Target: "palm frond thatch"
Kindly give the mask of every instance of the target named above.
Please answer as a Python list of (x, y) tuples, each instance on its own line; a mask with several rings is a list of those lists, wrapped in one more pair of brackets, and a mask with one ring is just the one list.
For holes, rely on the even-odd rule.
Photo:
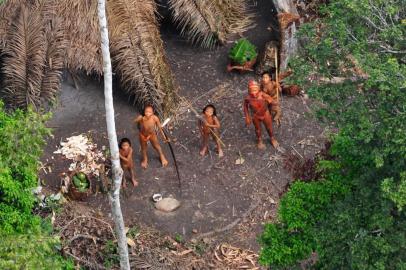
[(247, 14), (247, 10), (245, 0), (168, 0), (174, 21), (177, 23), (181, 31), (181, 34), (186, 36), (194, 43), (200, 43), (201, 46), (209, 48), (213, 47), (217, 42), (224, 44), (229, 35), (235, 33), (240, 33), (245, 31), (252, 22), (251, 16)]
[[(60, 86), (61, 69), (65, 68), (74, 73), (83, 71), (89, 74), (102, 75), (102, 60), (101, 56), (99, 27), (97, 13), (97, 1), (91, 0), (7, 0), (0, 8), (0, 49), (5, 67), (1, 70), (5, 78), (4, 86), (0, 91), (15, 106), (25, 107), (29, 102), (37, 106), (43, 101), (53, 101)], [(138, 1), (134, 0), (108, 0), (109, 31), (110, 32), (114, 69), (119, 76), (122, 87), (131, 95), (135, 97), (135, 102), (141, 110), (145, 104), (152, 104), (158, 113), (168, 112), (171, 106), (175, 106), (176, 88), (173, 77), (165, 58), (163, 45), (159, 32), (157, 21), (155, 17), (156, 7), (153, 0)], [(41, 50), (25, 46), (26, 39), (33, 37), (41, 40)], [(39, 13), (43, 20), (37, 19), (35, 30), (29, 20), (34, 20)], [(29, 71), (37, 75), (30, 83), (23, 84), (24, 80), (31, 80)], [(14, 73), (19, 73), (19, 79), (13, 82)], [(25, 16), (20, 15), (23, 8)], [(32, 61), (30, 57), (38, 57)], [(21, 67), (15, 69), (16, 64)], [(20, 53), (25, 49), (26, 53)]]
[(65, 30), (67, 42), (68, 42), (66, 52), (66, 67), (72, 72), (83, 71), (89, 74), (94, 74), (101, 75), (103, 71), (100, 43), (100, 34), (97, 13), (97, 1), (91, 0), (59, 0), (57, 7), (57, 16), (63, 23), (63, 29)]
[(0, 48), (4, 47), (7, 40), (7, 35), (9, 27), (10, 27), (14, 17), (19, 8), (22, 4), (26, 2), (27, 1), (21, 0), (9, 0), (0, 4)]
[(62, 22), (56, 18), (52, 22), (46, 32), (47, 44), (47, 49), (45, 57), (46, 64), (44, 69), (43, 76), (41, 84), (41, 90), (40, 95), (41, 101), (51, 102), (55, 102), (57, 94), (60, 88), (61, 84), (61, 79), (62, 71), (64, 67), (65, 60), (65, 56), (66, 42), (64, 30), (62, 27)]
[(158, 113), (162, 115), (164, 112), (168, 112), (170, 108), (162, 106), (165, 104), (173, 104), (175, 99), (175, 93), (176, 89), (170, 69), (165, 59), (162, 41), (159, 34), (158, 25), (155, 17), (156, 7), (154, 1), (150, 0), (141, 2), (136, 0), (116, 0), (108, 2), (108, 14), (110, 28), (111, 44), (111, 52), (116, 73), (120, 76), (122, 86), (126, 92), (135, 97), (134, 101), (141, 109), (148, 104), (153, 106)]
[(42, 77), (45, 60), (46, 42), (44, 29), (40, 11), (36, 8), (34, 12), (30, 12), (30, 8), (25, 5), (21, 5), (15, 15), (9, 29), (13, 34), (9, 36), (7, 45), (4, 49), (4, 65), (1, 72), (4, 74), (3, 87), (3, 94), (8, 103), (18, 107), (26, 107), (28, 103), (33, 105), (38, 107), (40, 100), (40, 93)]

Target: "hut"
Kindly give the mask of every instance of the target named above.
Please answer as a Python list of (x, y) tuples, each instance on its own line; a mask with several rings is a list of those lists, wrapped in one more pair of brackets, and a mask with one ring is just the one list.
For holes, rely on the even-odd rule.
[[(46, 103), (54, 103), (60, 88), (62, 71), (66, 69), (73, 74), (78, 73), (102, 76), (102, 63), (99, 28), (97, 13), (97, 1), (89, 0), (6, 0), (0, 6), (0, 40), (1, 66), (0, 75), (2, 79), (0, 95), (10, 106), (24, 108), (30, 104), (39, 109)], [(177, 96), (177, 86), (166, 59), (163, 43), (160, 36), (156, 3), (152, 0), (107, 0), (107, 11), (111, 53), (114, 72), (117, 76), (120, 87), (134, 100), (134, 104), (141, 110), (145, 104), (153, 105), (159, 114), (168, 114), (176, 104)], [(246, 13), (245, 0), (223, 0), (205, 1), (183, 0), (167, 0), (175, 22), (179, 27), (182, 33), (192, 41), (206, 47), (211, 47), (224, 43), (231, 34), (241, 32), (249, 26), (250, 18)]]

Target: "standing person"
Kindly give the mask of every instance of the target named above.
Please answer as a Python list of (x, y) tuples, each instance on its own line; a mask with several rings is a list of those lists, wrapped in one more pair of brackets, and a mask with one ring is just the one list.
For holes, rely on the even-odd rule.
[(281, 111), (279, 100), (278, 96), (281, 95), (281, 88), (280, 84), (275, 81), (273, 81), (269, 72), (264, 72), (263, 74), (262, 72), (261, 89), (262, 91), (272, 97), (273, 101), (273, 104), (271, 104), (271, 113), (273, 117), (273, 120), (277, 123), (278, 127), (280, 125)]
[(248, 90), (249, 94), (244, 98), (243, 108), (245, 117), (246, 125), (249, 126), (253, 121), (257, 138), (257, 147), (262, 150), (266, 148), (263, 142), (262, 138), (261, 123), (264, 123), (270, 137), (273, 147), (277, 148), (279, 145), (276, 139), (274, 138), (272, 128), (272, 117), (269, 111), (268, 106), (274, 102), (271, 96), (261, 91), (258, 83), (254, 80), (250, 80), (248, 86)]
[(201, 119), (198, 120), (198, 127), (202, 136), (202, 146), (200, 151), (200, 155), (203, 156), (207, 153), (208, 145), (210, 134), (217, 145), (217, 149), (219, 157), (223, 157), (224, 155), (220, 143), (218, 130), (220, 127), (220, 123), (217, 117), (216, 113), (216, 109), (213, 105), (209, 104), (210, 105), (205, 106), (202, 113)]
[(165, 167), (169, 164), (165, 156), (159, 143), (158, 138), (156, 133), (156, 129), (160, 129), (159, 130), (165, 142), (168, 142), (164, 133), (163, 132), (161, 124), (159, 119), (154, 113), (153, 106), (147, 105), (144, 110), (144, 116), (139, 116), (133, 121), (138, 124), (139, 134), (139, 139), (141, 147), (142, 157), (141, 167), (145, 169), (148, 165), (147, 146), (147, 142), (150, 141), (153, 147), (158, 153), (163, 167)]
[(126, 183), (125, 172), (127, 169), (129, 171), (131, 175), (131, 179), (134, 186), (134, 187), (138, 186), (138, 182), (136, 180), (135, 172), (134, 168), (134, 164), (132, 156), (133, 152), (133, 149), (131, 145), (131, 141), (127, 138), (122, 138), (119, 143), (119, 153), (121, 165), (124, 171), (122, 185), (124, 189), (126, 187)]

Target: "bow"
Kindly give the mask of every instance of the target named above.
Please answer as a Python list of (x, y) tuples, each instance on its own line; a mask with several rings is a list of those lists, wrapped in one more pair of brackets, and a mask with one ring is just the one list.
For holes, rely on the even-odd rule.
[(169, 147), (174, 163), (177, 175), (178, 181), (178, 186), (180, 190), (181, 195), (182, 193), (181, 184), (181, 180), (179, 171), (177, 162), (173, 148), (170, 142), (169, 137), (167, 133), (164, 128), (169, 122), (170, 120), (170, 118), (167, 118), (163, 123), (161, 126), (161, 128), (165, 137), (165, 139)]

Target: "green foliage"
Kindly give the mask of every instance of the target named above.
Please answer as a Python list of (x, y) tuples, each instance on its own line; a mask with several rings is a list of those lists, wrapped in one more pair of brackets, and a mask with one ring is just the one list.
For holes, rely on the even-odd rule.
[(406, 172), (402, 172), (400, 175), (400, 179), (401, 180), (397, 181), (392, 178), (386, 178), (382, 183), (382, 190), (385, 196), (394, 202), (397, 206), (400, 211), (404, 209), (403, 208), (406, 204)]
[[(334, 157), (334, 161), (321, 161), (319, 165), (325, 180), (307, 183), (295, 182), (282, 200), (279, 210), (279, 223), (267, 224), (261, 239), (262, 249), (260, 262), (278, 268), (287, 268), (310, 256), (313, 251), (318, 253), (318, 261), (314, 268), (319, 269), (406, 269), (406, 214), (404, 210), (406, 203), (406, 102), (406, 44), (405, 40), (406, 28), (401, 20), (406, 16), (406, 5), (396, 0), (333, 0), (326, 6), (321, 7), (322, 18), (301, 27), (299, 35), (304, 44), (298, 56), (290, 64), (295, 73), (290, 80), (303, 86), (312, 98), (318, 100), (314, 109), (318, 118), (321, 122), (337, 129), (338, 133), (332, 137), (331, 153)], [(342, 83), (329, 83), (327, 79), (334, 77), (344, 78)]]
[(48, 236), (44, 233), (38, 234), (35, 233), (31, 234), (14, 234), (0, 235), (2, 240), (0, 244), (0, 269), (59, 269), (75, 269), (72, 261), (67, 261), (61, 256), (56, 254), (60, 248), (60, 240), (56, 237)]
[(129, 230), (128, 229), (127, 236), (133, 239), (135, 239), (139, 236), (140, 232), (140, 230), (138, 226), (136, 225), (132, 226)]
[(13, 112), (7, 113), (2, 102), (0, 100), (0, 240), (0, 269), (74, 269), (73, 263), (62, 258), (58, 253), (58, 247), (60, 250), (60, 243), (57, 237), (51, 236), (52, 230), (51, 223), (33, 215), (32, 212), (36, 199), (32, 193), (32, 189), (37, 186), (38, 181), (37, 174), (39, 159), (45, 142), (44, 137), (50, 134), (44, 123), (48, 116), (42, 116), (29, 109), (25, 111), (18, 110)]
[(274, 224), (267, 224), (263, 233), (260, 238), (260, 243), (264, 246), (273, 248), (263, 248), (260, 260), (261, 263), (267, 265), (271, 264), (275, 267), (283, 267), (296, 263), (297, 258), (306, 258), (312, 251), (317, 250), (317, 246), (316, 235), (318, 232), (315, 227), (318, 221), (326, 219), (329, 214), (324, 209), (335, 200), (344, 196), (350, 190), (338, 179), (333, 177), (330, 179), (326, 179), (319, 182), (313, 182), (307, 183), (298, 181), (293, 184), (289, 191), (281, 200), (278, 212), (278, 218), (279, 222)]
[(184, 243), (184, 239), (182, 235), (177, 233), (176, 232), (174, 239), (176, 242), (180, 243)]
[(34, 228), (34, 225), (39, 223), (39, 219), (31, 215), (31, 211), (35, 203), (35, 199), (31, 191), (37, 184), (37, 171), (39, 159), (42, 152), (42, 148), (45, 144), (44, 137), (49, 134), (49, 130), (45, 128), (44, 123), (48, 116), (41, 116), (29, 109), (25, 112), (18, 110), (11, 113), (6, 113), (2, 102), (0, 100), (0, 196), (0, 230), (7, 233), (16, 232), (21, 232), (29, 228)]
[(117, 248), (117, 244), (110, 240), (108, 240), (104, 246), (102, 251), (104, 260), (104, 266), (108, 269), (110, 269), (115, 266), (119, 264), (120, 261)]
[(234, 46), (230, 49), (229, 54), (230, 59), (239, 64), (242, 65), (247, 62), (257, 57), (257, 53), (256, 48), (253, 44), (246, 39), (244, 38), (243, 38), (238, 40)]

